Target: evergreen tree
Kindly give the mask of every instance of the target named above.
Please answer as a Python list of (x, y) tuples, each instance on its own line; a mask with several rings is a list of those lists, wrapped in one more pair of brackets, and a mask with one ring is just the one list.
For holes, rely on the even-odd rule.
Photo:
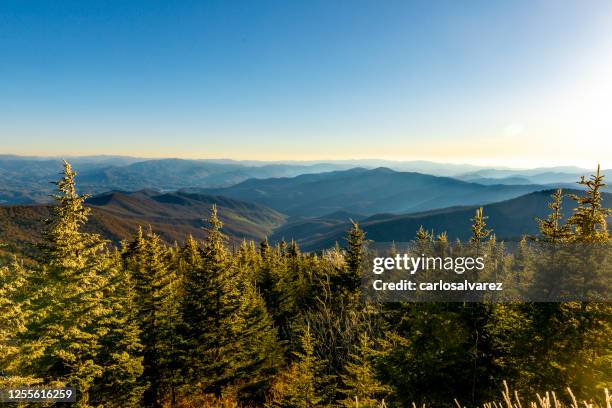
[(419, 243), (420, 242), (428, 243), (432, 241), (434, 237), (434, 235), (433, 231), (428, 231), (421, 225), (417, 231), (416, 235), (416, 239)]
[[(29, 356), (20, 355), (20, 349), (17, 337), (25, 332), (29, 314), (28, 305), (28, 280), (30, 271), (24, 267), (22, 263), (15, 259), (10, 266), (0, 266), (0, 386), (15, 386), (22, 381), (31, 382), (36, 380), (32, 378), (28, 380), (19, 378), (20, 374), (19, 367), (22, 359), (28, 359)], [(6, 383), (1, 380), (7, 378)]]
[(273, 377), (283, 362), (283, 352), (277, 337), (277, 331), (274, 326), (272, 318), (268, 313), (265, 302), (249, 279), (243, 279), (239, 284), (241, 294), (239, 315), (241, 319), (239, 331), (235, 334), (240, 353), (235, 357), (242, 360), (235, 362), (240, 375), (234, 386), (235, 392), (242, 399), (253, 401), (263, 401), (267, 390)]
[(270, 404), (275, 407), (292, 408), (312, 408), (324, 405), (324, 398), (321, 394), (326, 377), (322, 375), (324, 363), (316, 357), (314, 350), (315, 346), (314, 339), (308, 325), (300, 337), (301, 351), (295, 352), (296, 360), (283, 375), (279, 382), (273, 390), (273, 399)]
[(294, 259), (297, 258), (300, 254), (300, 250), (298, 245), (296, 241), (292, 239), (290, 243), (289, 248), (287, 254), (289, 257)]
[(136, 318), (137, 312), (134, 298), (135, 294), (132, 280), (129, 274), (123, 267), (119, 252), (113, 251), (106, 260), (109, 264), (107, 268), (109, 272), (105, 295), (102, 300), (112, 312), (101, 322), (107, 331), (100, 341), (100, 350), (98, 357), (105, 369), (101, 379), (92, 387), (90, 395), (91, 406), (135, 407), (140, 407), (143, 393), (145, 388), (140, 379), (143, 369), (141, 354), (143, 349), (140, 340), (140, 330)]
[(389, 386), (383, 384), (378, 380), (375, 368), (371, 362), (374, 352), (371, 347), (371, 340), (366, 333), (362, 333), (359, 340), (359, 344), (355, 353), (351, 354), (351, 360), (345, 367), (346, 374), (341, 376), (345, 389), (341, 392), (347, 397), (339, 402), (341, 405), (348, 408), (360, 407), (367, 408), (379, 408), (386, 397), (390, 394), (391, 390)]
[(143, 379), (147, 386), (144, 396), (144, 406), (161, 406), (166, 395), (172, 400), (179, 379), (178, 372), (178, 340), (176, 333), (179, 322), (178, 297), (181, 283), (177, 276), (176, 271), (171, 268), (168, 262), (168, 250), (157, 235), (150, 231), (145, 237), (140, 227), (123, 256), (126, 267), (131, 271), (136, 297), (137, 320), (140, 326), (144, 368)]
[(344, 271), (339, 275), (337, 285), (350, 293), (354, 293), (359, 289), (361, 282), (361, 270), (364, 259), (365, 247), (365, 234), (357, 222), (351, 220), (351, 227), (347, 233), (346, 242), (346, 249), (345, 266)]
[(609, 240), (606, 218), (612, 214), (612, 210), (607, 208), (602, 207), (602, 200), (601, 191), (606, 185), (603, 181), (604, 177), (600, 172), (600, 166), (598, 165), (596, 174), (588, 180), (583, 176), (578, 184), (586, 187), (586, 191), (585, 196), (569, 195), (578, 204), (573, 213), (568, 220), (568, 223), (574, 227), (575, 233), (575, 240), (581, 242), (608, 242)]
[(563, 214), (562, 211), (563, 193), (562, 189), (557, 189), (551, 196), (552, 200), (548, 205), (552, 212), (544, 220), (536, 219), (539, 225), (540, 233), (544, 240), (552, 243), (565, 242), (571, 238), (572, 234), (569, 225), (562, 225)]
[[(29, 284), (39, 292), (32, 297), (32, 317), (27, 323), (27, 330), (21, 339), (21, 353), (30, 357), (23, 368), (24, 372), (43, 379), (46, 384), (73, 386), (79, 390), (78, 406), (87, 407), (95, 397), (92, 392), (101, 383), (112, 382), (118, 386), (126, 385), (127, 396), (107, 393), (98, 396), (106, 399), (106, 406), (119, 406), (126, 403), (134, 405), (139, 398), (139, 389), (128, 384), (134, 384), (142, 369), (139, 360), (134, 354), (139, 345), (133, 335), (133, 326), (119, 327), (115, 319), (124, 320), (121, 310), (125, 305), (121, 293), (112, 282), (114, 276), (120, 273), (112, 255), (105, 251), (105, 243), (95, 234), (82, 233), (81, 229), (87, 220), (89, 209), (83, 206), (86, 197), (76, 194), (74, 179), (76, 174), (68, 163), (64, 162), (63, 178), (57, 183), (58, 193), (54, 196), (56, 204), (53, 208), (53, 217), (48, 221), (41, 247), (43, 256), (41, 260), (42, 268), (32, 279)], [(112, 343), (116, 346), (109, 354), (105, 346)]]
[(481, 207), (476, 210), (475, 216), (471, 220), (473, 223), (471, 227), (472, 232), (472, 236), (469, 241), (476, 244), (479, 244), (487, 238), (491, 234), (492, 230), (487, 228), (486, 220), (489, 218), (483, 215), (483, 208)]
[[(224, 389), (238, 389), (249, 386), (249, 367), (256, 371), (255, 367), (270, 367), (270, 361), (263, 359), (260, 353), (266, 354), (267, 358), (278, 358), (274, 352), (274, 331), (265, 310), (255, 294), (247, 287), (240, 288), (249, 281), (240, 279), (239, 271), (230, 259), (230, 254), (225, 246), (226, 236), (221, 232), (222, 224), (217, 215), (216, 205), (211, 208), (207, 238), (203, 246), (202, 267), (188, 270), (185, 277), (185, 290), (182, 313), (183, 319), (183, 334), (185, 345), (185, 365), (189, 371), (190, 387), (194, 386), (205, 392), (220, 396)], [(255, 344), (264, 345), (258, 352), (254, 352)]]

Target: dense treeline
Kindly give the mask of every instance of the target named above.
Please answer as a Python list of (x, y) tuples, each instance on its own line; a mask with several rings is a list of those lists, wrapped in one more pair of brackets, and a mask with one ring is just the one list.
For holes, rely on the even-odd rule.
[[(469, 407), (496, 398), (505, 380), (524, 395), (571, 386), (579, 397), (595, 396), (612, 379), (612, 350), (610, 344), (611, 305), (603, 303), (576, 302), (554, 303), (374, 303), (360, 297), (361, 276), (371, 253), (364, 234), (356, 222), (348, 233), (344, 248), (336, 247), (318, 254), (302, 253), (295, 242), (271, 245), (266, 241), (230, 247), (214, 205), (208, 217), (207, 238), (201, 243), (188, 236), (183, 246), (164, 244), (153, 230), (140, 230), (120, 248), (111, 247), (98, 236), (81, 231), (89, 213), (75, 187), (73, 170), (66, 162), (63, 178), (58, 183), (53, 217), (48, 221), (40, 258), (34, 265), (18, 259), (0, 269), (0, 386), (35, 385), (70, 385), (79, 389), (78, 407), (232, 406), (230, 402), (254, 406), (279, 407), (352, 407), (405, 406), (413, 403), (452, 407), (455, 398)], [(606, 222), (611, 210), (601, 207), (602, 176), (580, 181), (586, 188), (585, 196), (572, 196), (579, 206), (565, 223), (560, 214), (561, 190), (552, 197), (550, 217), (539, 221), (542, 236), (531, 239), (553, 243), (610, 243)], [(486, 216), (479, 210), (474, 217), (471, 245), (494, 261), (486, 268), (501, 268), (526, 274), (538, 266), (527, 239), (521, 242), (518, 252), (510, 254), (486, 226)], [(420, 229), (414, 241), (426, 251), (461, 253), (467, 243), (449, 243), (444, 233), (438, 234)]]

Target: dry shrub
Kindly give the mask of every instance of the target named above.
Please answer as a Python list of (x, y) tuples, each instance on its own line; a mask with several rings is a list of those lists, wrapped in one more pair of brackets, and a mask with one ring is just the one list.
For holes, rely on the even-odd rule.
[(211, 394), (202, 394), (200, 395), (192, 395), (180, 399), (173, 407), (178, 408), (246, 408), (245, 406), (240, 404), (230, 397), (217, 397)]
[[(605, 399), (602, 404), (591, 401), (584, 401), (578, 402), (576, 398), (569, 387), (566, 389), (571, 401), (569, 405), (558, 399), (554, 391), (545, 393), (544, 395), (536, 394), (536, 400), (527, 402), (521, 399), (516, 391), (511, 393), (505, 380), (504, 385), (505, 389), (502, 393), (502, 401), (495, 401), (483, 404), (483, 408), (572, 408), (612, 408), (612, 399), (607, 388), (605, 390)], [(456, 399), (455, 402), (458, 408), (465, 408)]]

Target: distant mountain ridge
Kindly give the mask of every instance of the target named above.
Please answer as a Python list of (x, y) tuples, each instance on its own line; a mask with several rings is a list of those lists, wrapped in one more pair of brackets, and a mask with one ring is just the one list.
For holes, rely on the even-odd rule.
[[(86, 205), (92, 209), (91, 217), (85, 227), (86, 231), (96, 232), (115, 243), (128, 238), (141, 226), (146, 230), (149, 226), (168, 243), (181, 242), (191, 233), (196, 239), (204, 239), (207, 233), (202, 229), (205, 225), (203, 219), (208, 216), (212, 205), (217, 204), (221, 221), (225, 224), (223, 230), (235, 244), (243, 239), (260, 240), (271, 234), (273, 230), (284, 223), (286, 216), (259, 204), (242, 202), (234, 199), (199, 194), (177, 193), (162, 193), (150, 190), (146, 191), (128, 192), (114, 191), (95, 196), (87, 200)], [(21, 248), (39, 240), (43, 226), (42, 221), (50, 216), (50, 207), (46, 205), (19, 205), (15, 206), (0, 206), (0, 241)]]
[(388, 168), (379, 168), (373, 169), (356, 168), (348, 170), (296, 176), (291, 178), (251, 179), (226, 188), (212, 189), (190, 189), (186, 191), (200, 191), (208, 194), (221, 195), (245, 201), (257, 202), (292, 216), (315, 217), (341, 210), (359, 214), (370, 215), (383, 212), (402, 213), (422, 211), (459, 205), (479, 205), (509, 199), (547, 187), (536, 185), (493, 185), (487, 186), (446, 177), (440, 177), (411, 172), (398, 172)]
[[(183, 188), (213, 188), (228, 187), (252, 178), (257, 179), (276, 178), (345, 170), (358, 167), (369, 169), (384, 167), (400, 172), (413, 172), (437, 176), (454, 177), (462, 180), (486, 185), (499, 184), (517, 185), (530, 184), (548, 184), (561, 182), (574, 183), (579, 174), (589, 174), (587, 169), (561, 167), (521, 170), (502, 168), (490, 168), (465, 164), (438, 163), (426, 161), (354, 160), (308, 161), (269, 161), (217, 159), (196, 160), (176, 159), (150, 159), (102, 155), (98, 156), (67, 157), (77, 172), (78, 187), (81, 191), (97, 194), (112, 190), (136, 191), (146, 189), (173, 191)], [(57, 157), (31, 157), (11, 155), (0, 155), (0, 204), (24, 204), (49, 202), (49, 195), (54, 188), (49, 182), (57, 179), (61, 168), (61, 159)]]
[[(378, 214), (360, 221), (368, 239), (378, 242), (406, 242), (414, 239), (416, 232), (420, 226), (438, 233), (446, 231), (450, 240), (460, 239), (464, 240), (469, 239), (471, 232), (470, 227), (476, 206), (461, 206), (416, 213), (399, 215), (395, 214)], [(483, 206), (488, 226), (493, 229), (498, 239), (516, 240), (525, 235), (538, 235), (538, 227), (535, 218), (545, 218), (550, 212), (548, 205), (553, 190), (534, 192), (512, 199)], [(317, 250), (333, 246), (337, 242), (342, 243), (349, 225), (349, 220), (332, 220), (328, 218), (322, 217), (289, 222), (276, 229), (270, 240), (275, 241), (292, 236), (305, 250)], [(575, 206), (574, 202), (566, 197), (563, 202), (565, 219), (569, 216)], [(603, 205), (612, 209), (612, 193), (602, 193)], [(564, 193), (583, 194), (578, 190), (568, 190)]]
[[(571, 166), (559, 166), (561, 167), (539, 168), (520, 170), (494, 169), (483, 169), (455, 176), (455, 178), (465, 181), (474, 182), (487, 185), (496, 184), (537, 184), (541, 185), (560, 184), (572, 184), (579, 180), (580, 176), (587, 176), (594, 171)], [(603, 169), (601, 174), (612, 174), (612, 170)]]

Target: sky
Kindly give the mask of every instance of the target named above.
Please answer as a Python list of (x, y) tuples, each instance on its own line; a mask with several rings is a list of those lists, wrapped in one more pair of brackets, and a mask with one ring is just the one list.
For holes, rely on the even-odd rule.
[(518, 166), (555, 165), (612, 166), (612, 2), (607, 0), (573, 1), (376, 1), (346, 0), (272, 1), (95, 1), (81, 0), (43, 1), (3, 0), (0, 4), (0, 153), (53, 156), (110, 154), (146, 157), (222, 158), (272, 160), (312, 160), (372, 158)]

